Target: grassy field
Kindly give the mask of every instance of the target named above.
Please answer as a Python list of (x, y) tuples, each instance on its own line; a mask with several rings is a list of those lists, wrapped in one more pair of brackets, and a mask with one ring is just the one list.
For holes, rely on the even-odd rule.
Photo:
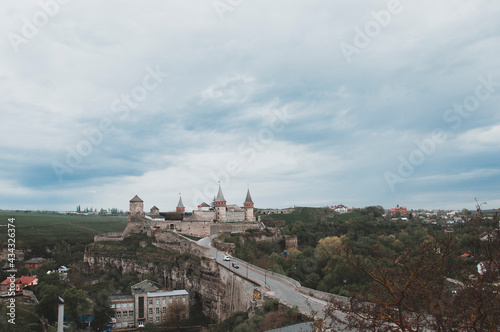
[[(48, 214), (32, 212), (28, 213), (22, 212), (0, 212), (0, 225), (6, 225), (8, 222), (8, 218), (15, 218), (15, 230), (16, 248), (29, 247), (42, 244), (49, 245), (57, 243), (64, 240), (70, 243), (88, 243), (93, 241), (94, 235), (110, 232), (116, 232), (123, 231), (126, 226), (127, 220), (125, 216), (87, 216)], [(0, 242), (2, 245), (6, 243), (7, 235), (7, 227), (0, 227)]]

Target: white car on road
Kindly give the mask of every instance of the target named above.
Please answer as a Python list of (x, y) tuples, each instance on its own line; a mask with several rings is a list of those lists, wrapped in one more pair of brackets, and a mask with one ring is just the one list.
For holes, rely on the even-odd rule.
[(226, 255), (223, 257), (224, 262), (225, 261), (230, 261), (231, 257), (232, 256)]

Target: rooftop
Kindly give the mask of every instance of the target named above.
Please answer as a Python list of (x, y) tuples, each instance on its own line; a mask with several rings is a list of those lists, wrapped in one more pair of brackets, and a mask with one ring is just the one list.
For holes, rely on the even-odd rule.
[(147, 295), (149, 297), (165, 297), (174, 296), (189, 295), (189, 293), (185, 290), (175, 290), (171, 291), (166, 291), (148, 292)]
[(113, 295), (109, 295), (110, 301), (111, 302), (127, 302), (134, 301), (134, 296), (127, 294), (117, 294)]
[(143, 200), (139, 197), (136, 195), (135, 194), (134, 198), (131, 199), (130, 202), (143, 202)]
[(146, 279), (132, 286), (131, 285), (132, 293), (139, 292), (143, 293), (146, 292), (150, 292), (162, 289), (164, 289), (164, 286), (156, 282), (151, 281)]

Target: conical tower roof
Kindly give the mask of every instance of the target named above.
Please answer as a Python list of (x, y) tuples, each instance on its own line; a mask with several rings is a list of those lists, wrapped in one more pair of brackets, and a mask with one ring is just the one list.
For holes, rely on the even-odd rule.
[(254, 204), (251, 197), (249, 190), (248, 188), (246, 198), (244, 204)]
[(139, 197), (136, 195), (135, 194), (134, 198), (131, 199), (130, 202), (143, 202), (143, 200)]
[(182, 201), (182, 197), (180, 197), (179, 200), (177, 207), (178, 208), (185, 208)]
[(219, 183), (219, 188), (217, 196), (215, 200), (215, 202), (226, 202), (225, 198), (224, 198), (220, 184)]

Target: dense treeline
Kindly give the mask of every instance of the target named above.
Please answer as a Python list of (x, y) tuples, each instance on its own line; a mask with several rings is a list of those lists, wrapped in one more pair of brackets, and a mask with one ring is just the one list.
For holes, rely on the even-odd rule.
[[(384, 216), (384, 210), (380, 207), (367, 207), (344, 214), (337, 214), (336, 216), (316, 214), (316, 223), (309, 220), (294, 220), (295, 216), (287, 216), (294, 222), (281, 228), (283, 235), (294, 235), (298, 237), (299, 248), (285, 253), (285, 241), (257, 243), (239, 236), (227, 237), (226, 242), (237, 243), (236, 256), (273, 271), (285, 274), (301, 282), (304, 286), (341, 295), (348, 296), (367, 289), (370, 279), (346, 260), (345, 249), (363, 257), (374, 259), (386, 259), (403, 253), (407, 250), (415, 250), (428, 239), (446, 236), (444, 225), (425, 223), (416, 218), (408, 220), (392, 220)], [(475, 232), (469, 224), (465, 223), (454, 227), (454, 236), (457, 242), (456, 249), (456, 260), (463, 253), (473, 253), (478, 240)], [(477, 262), (470, 260), (468, 265), (472, 268)], [(310, 210), (305, 210), (311, 218), (315, 217)]]
[(410, 214), (408, 220), (402, 218), (394, 220), (383, 215), (383, 211), (377, 207), (370, 207), (334, 217), (328, 216), (324, 211), (318, 214), (301, 210), (302, 218), (307, 213), (313, 220), (298, 220), (297, 215), (285, 217), (292, 222), (281, 228), (284, 235), (297, 235), (299, 244), (298, 250), (285, 250), (283, 241), (265, 244), (246, 240), (241, 244), (242, 236), (228, 239), (237, 244), (236, 255), (261, 266), (289, 276), (299, 281), (305, 286), (350, 297), (352, 302), (337, 301), (329, 308), (332, 322), (338, 323), (336, 312), (343, 311), (348, 319), (342, 322), (354, 330), (387, 330), (390, 325), (401, 331), (418, 331), (425, 329), (444, 331), (459, 330), (474, 331), (497, 330), (500, 325), (500, 273), (500, 242), (499, 219), (497, 215), (485, 215), (479, 210), (474, 214), (467, 213), (461, 222), (452, 224), (439, 214), (433, 219), (425, 221)]

